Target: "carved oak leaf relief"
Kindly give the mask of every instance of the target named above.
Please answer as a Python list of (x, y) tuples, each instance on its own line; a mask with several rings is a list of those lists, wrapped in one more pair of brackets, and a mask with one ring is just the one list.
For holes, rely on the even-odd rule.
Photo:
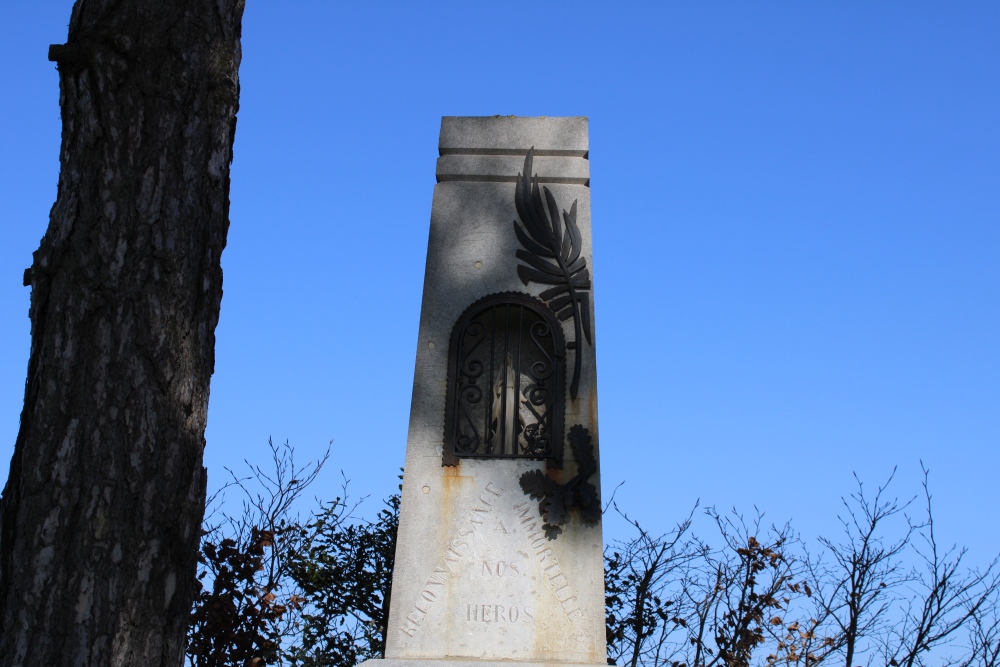
[(601, 516), (601, 509), (596, 487), (586, 480), (597, 471), (597, 463), (589, 430), (580, 425), (574, 425), (569, 432), (569, 438), (573, 455), (577, 465), (577, 474), (565, 484), (558, 483), (541, 470), (528, 471), (520, 477), (520, 484), (523, 491), (534, 499), (539, 500), (539, 510), (545, 523), (544, 528), (548, 539), (554, 539), (561, 530), (561, 526), (567, 522), (573, 510), (578, 510), (585, 523), (592, 525), (599, 521)]

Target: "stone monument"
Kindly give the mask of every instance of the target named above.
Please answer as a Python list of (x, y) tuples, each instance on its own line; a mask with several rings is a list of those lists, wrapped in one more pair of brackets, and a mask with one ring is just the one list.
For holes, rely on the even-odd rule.
[(426, 267), (385, 660), (372, 662), (417, 665), (500, 662), (606, 665), (602, 541), (598, 464), (598, 439), (587, 118), (445, 117), (442, 122)]

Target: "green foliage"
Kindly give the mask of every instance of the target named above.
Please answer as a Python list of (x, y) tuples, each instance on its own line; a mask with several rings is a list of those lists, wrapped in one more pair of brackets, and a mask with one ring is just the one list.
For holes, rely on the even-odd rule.
[(271, 444), (274, 471), (251, 466), (251, 475), (242, 479), (234, 475), (231, 485), (245, 494), (241, 515), (225, 515), (204, 530), (198, 578), (199, 592), (194, 602), (188, 634), (187, 657), (193, 667), (262, 667), (266, 665), (292, 665), (298, 667), (351, 667), (364, 659), (383, 656), (400, 502), (399, 493), (389, 497), (373, 522), (354, 516), (360, 504), (348, 505), (345, 479), (343, 497), (323, 504), (303, 522), (291, 514), (292, 505), (316, 477), (326, 459), (296, 468), (291, 447)]
[(288, 556), (288, 575), (308, 602), (301, 615), (300, 633), (297, 644), (283, 652), (289, 664), (307, 667), (347, 666), (384, 655), (387, 618), (399, 515), (400, 495), (395, 493), (384, 504), (375, 521), (344, 522), (343, 504), (337, 502), (326, 505), (303, 528)]

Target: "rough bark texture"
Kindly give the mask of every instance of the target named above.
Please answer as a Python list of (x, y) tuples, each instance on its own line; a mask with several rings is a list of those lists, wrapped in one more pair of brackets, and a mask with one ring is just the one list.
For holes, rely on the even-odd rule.
[(78, 0), (72, 12), (68, 43), (49, 50), (59, 69), (63, 129), (58, 193), (47, 230), (24, 281), (31, 286), (31, 348), (21, 422), (0, 513), (0, 665), (171, 665), (182, 664), (185, 630), (192, 597), (206, 480), (202, 459), (215, 335), (222, 293), (220, 258), (228, 232), (229, 176), (237, 106), (243, 0)]

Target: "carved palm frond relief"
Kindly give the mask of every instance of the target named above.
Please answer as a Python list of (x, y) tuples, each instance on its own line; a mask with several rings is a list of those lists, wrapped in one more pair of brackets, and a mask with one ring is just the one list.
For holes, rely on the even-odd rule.
[(578, 393), (581, 367), (580, 345), (583, 337), (591, 345), (591, 324), (589, 292), (591, 283), (586, 261), (582, 254), (582, 238), (576, 221), (577, 203), (575, 199), (568, 212), (563, 209), (561, 217), (555, 198), (547, 187), (539, 187), (537, 174), (532, 178), (533, 148), (526, 155), (523, 172), (518, 174), (515, 192), (515, 203), (520, 222), (514, 221), (515, 232), (522, 247), (516, 251), (516, 257), (525, 264), (518, 264), (518, 275), (524, 285), (533, 282), (553, 286), (538, 295), (563, 321), (572, 317), (574, 321), (575, 340), (567, 344), (567, 348), (575, 350), (574, 374), (571, 384), (571, 398), (575, 399)]

